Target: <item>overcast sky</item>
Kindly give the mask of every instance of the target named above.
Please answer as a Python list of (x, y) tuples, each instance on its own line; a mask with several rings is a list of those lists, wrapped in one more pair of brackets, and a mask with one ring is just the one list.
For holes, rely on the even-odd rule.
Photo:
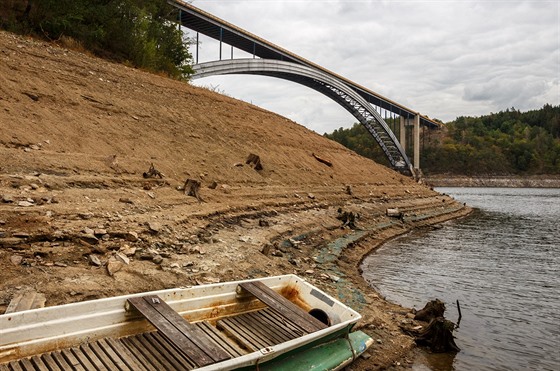
[[(523, 111), (542, 107), (546, 103), (560, 105), (560, 1), (531, 1), (433, 1), (279, 0), (196, 0), (191, 3), (198, 7), (393, 100), (421, 113), (447, 122), (463, 115), (477, 116), (514, 107)], [(195, 80), (193, 84), (205, 86), (280, 114), (322, 134), (341, 127), (349, 127), (357, 120), (334, 102), (311, 89), (284, 80), (257, 76), (218, 76)], [(200, 36), (199, 62), (219, 59), (218, 43)], [(243, 53), (234, 50), (234, 57), (244, 57)], [(231, 49), (224, 47), (224, 55), (229, 55)]]

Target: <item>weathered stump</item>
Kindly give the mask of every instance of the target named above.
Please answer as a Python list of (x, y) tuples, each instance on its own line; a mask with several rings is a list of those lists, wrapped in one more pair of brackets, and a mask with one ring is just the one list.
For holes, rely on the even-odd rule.
[(263, 167), (259, 156), (251, 153), (248, 157), (246, 161), (246, 164), (253, 167), (254, 169), (258, 171), (263, 169)]
[(438, 299), (436, 299), (427, 303), (424, 308), (418, 311), (415, 316), (414, 319), (419, 321), (430, 322), (434, 319), (438, 317), (443, 317), (446, 308), (444, 303)]
[(143, 177), (146, 178), (157, 178), (155, 177), (163, 178), (163, 174), (154, 167), (153, 163), (152, 163), (148, 171), (143, 173)]
[(419, 345), (428, 346), (432, 352), (436, 353), (455, 352), (459, 352), (460, 348), (456, 344), (454, 340), (453, 331), (455, 327), (454, 323), (442, 317), (439, 317), (432, 319), (428, 326), (415, 338), (415, 342)]
[(187, 179), (185, 182), (184, 187), (183, 187), (185, 195), (190, 196), (196, 197), (198, 201), (203, 201), (199, 193), (199, 191), (201, 184), (199, 181), (192, 179)]

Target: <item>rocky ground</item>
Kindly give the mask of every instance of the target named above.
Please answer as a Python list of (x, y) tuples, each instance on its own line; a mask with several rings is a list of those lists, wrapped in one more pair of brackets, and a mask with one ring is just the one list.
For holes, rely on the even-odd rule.
[[(469, 213), (469, 208), (418, 183), (362, 157), (285, 118), (240, 101), (180, 82), (97, 59), (72, 49), (0, 32), (0, 314), (18, 293), (33, 291), (43, 294), (47, 306), (149, 290), (291, 273), (296, 273), (361, 312), (364, 318), (358, 325), (377, 340), (374, 346), (351, 368), (365, 370), (407, 366), (407, 352), (414, 346), (411, 338), (400, 332), (399, 323), (412, 321), (407, 314), (408, 310), (384, 301), (360, 276), (359, 265), (362, 258), (388, 239), (416, 228), (425, 228)], [(355, 229), (343, 227), (337, 209), (359, 214)], [(184, 193), (187, 178), (200, 183), (198, 198)], [(258, 154), (263, 169), (245, 162), (250, 154)], [(404, 214), (400, 219), (385, 215), (388, 208), (398, 208)], [(143, 177), (152, 163), (163, 177)]]

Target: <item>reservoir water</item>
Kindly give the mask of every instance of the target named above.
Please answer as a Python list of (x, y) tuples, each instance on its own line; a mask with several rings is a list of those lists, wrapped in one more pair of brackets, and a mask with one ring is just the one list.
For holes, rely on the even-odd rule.
[(442, 228), (428, 231), (417, 231), (390, 241), (364, 260), (362, 266), (364, 278), (388, 300), (405, 306), (420, 309), (430, 300), (437, 298), (446, 303), (446, 318), (456, 323), (458, 315), (456, 303), (459, 299), (462, 316), (460, 326), (454, 333), (460, 352), (453, 356), (428, 356), (429, 362), (418, 369), (446, 370), (560, 370), (560, 189), (476, 188), (441, 188), (437, 190), (477, 209), (470, 216), (443, 224)]

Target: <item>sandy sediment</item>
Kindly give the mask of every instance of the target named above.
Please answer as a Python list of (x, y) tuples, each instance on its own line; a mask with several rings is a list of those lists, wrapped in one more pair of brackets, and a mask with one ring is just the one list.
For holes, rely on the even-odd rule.
[[(0, 255), (0, 314), (18, 293), (34, 291), (44, 294), (47, 306), (165, 288), (292, 273), (296, 273), (361, 312), (364, 319), (357, 325), (375, 339), (375, 345), (352, 368), (357, 369), (381, 369), (403, 359), (414, 344), (399, 328), (408, 310), (384, 301), (360, 276), (359, 265), (364, 256), (388, 239), (416, 228), (425, 228), (469, 213), (468, 207), (358, 155), (289, 120), (246, 103), (180, 82), (117, 65), (59, 46), (0, 32)], [(343, 228), (338, 216), (338, 209), (359, 214), (356, 229)], [(182, 187), (188, 178), (200, 182), (199, 199), (186, 195)], [(253, 153), (259, 156), (263, 169), (259, 171), (245, 160)], [(163, 177), (143, 178), (152, 163)], [(387, 217), (387, 208), (400, 208), (403, 218)], [(333, 166), (317, 161), (315, 156), (328, 160)]]

